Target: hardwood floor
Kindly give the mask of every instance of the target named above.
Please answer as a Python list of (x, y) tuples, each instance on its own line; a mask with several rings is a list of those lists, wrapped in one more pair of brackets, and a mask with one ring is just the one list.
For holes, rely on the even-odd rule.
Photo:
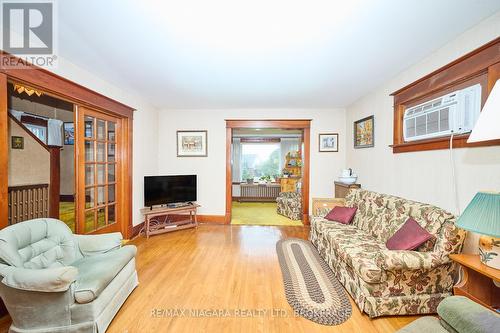
[[(110, 327), (109, 332), (293, 332), (393, 332), (417, 317), (396, 317), (371, 320), (361, 313), (352, 301), (353, 315), (347, 322), (338, 326), (323, 326), (299, 317), (294, 317), (284, 295), (282, 277), (275, 250), (275, 244), (279, 239), (287, 237), (308, 238), (308, 227), (228, 226), (218, 225), (202, 225), (197, 230), (193, 229), (152, 237), (147, 241), (142, 237), (131, 242), (138, 246), (137, 262), (140, 284), (124, 305)], [(269, 315), (258, 315), (251, 317), (200, 317), (184, 316), (153, 318), (152, 313), (155, 309), (162, 310), (184, 309), (189, 310), (241, 310), (242, 315), (243, 310), (266, 310), (289, 315), (282, 318)]]
[[(415, 316), (388, 317), (371, 320), (360, 312), (352, 301), (353, 314), (349, 320), (338, 326), (323, 326), (300, 317), (294, 317), (284, 295), (282, 277), (275, 250), (275, 244), (279, 239), (287, 237), (307, 238), (309, 227), (241, 226), (219, 225), (202, 225), (197, 229), (191, 229), (151, 237), (148, 241), (141, 237), (130, 242), (138, 247), (137, 266), (140, 284), (127, 300), (109, 327), (108, 332), (306, 332), (393, 332), (416, 318)], [(240, 316), (229, 316), (211, 317), (203, 310), (219, 310), (240, 311)], [(160, 315), (155, 318), (152, 314), (155, 310)], [(189, 313), (198, 309), (198, 316)], [(170, 315), (160, 311), (170, 311)]]

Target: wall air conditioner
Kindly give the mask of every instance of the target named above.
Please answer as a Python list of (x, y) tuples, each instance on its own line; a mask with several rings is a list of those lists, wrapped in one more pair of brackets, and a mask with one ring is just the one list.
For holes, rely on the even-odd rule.
[(481, 85), (477, 84), (472, 86), (453, 92), (427, 102), (412, 107), (405, 110), (403, 121), (404, 123), (403, 129), (404, 141), (406, 142), (450, 135), (451, 133), (460, 134), (471, 132), (479, 115), (481, 106)]

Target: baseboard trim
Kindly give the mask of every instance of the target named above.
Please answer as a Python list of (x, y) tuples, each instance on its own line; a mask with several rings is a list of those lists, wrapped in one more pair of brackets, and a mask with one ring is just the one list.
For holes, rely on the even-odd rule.
[(199, 223), (203, 223), (222, 224), (226, 224), (226, 219), (225, 215), (197, 215), (197, 219)]
[(74, 202), (75, 200), (74, 201), (74, 196), (72, 195), (60, 195), (60, 202)]
[(137, 225), (131, 227), (130, 232), (129, 230), (130, 239), (133, 239), (140, 235), (139, 234), (141, 230), (144, 226), (144, 222), (142, 222)]

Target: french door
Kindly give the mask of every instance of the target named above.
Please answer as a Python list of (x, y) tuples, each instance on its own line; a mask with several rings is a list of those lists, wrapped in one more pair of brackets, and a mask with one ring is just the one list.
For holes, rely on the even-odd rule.
[(121, 192), (122, 186), (120, 173), (122, 169), (121, 143), (122, 119), (83, 107), (79, 106), (77, 110), (77, 123), (78, 129), (76, 134), (77, 138), (77, 198), (77, 232), (82, 234), (120, 231), (119, 216), (123, 205)]

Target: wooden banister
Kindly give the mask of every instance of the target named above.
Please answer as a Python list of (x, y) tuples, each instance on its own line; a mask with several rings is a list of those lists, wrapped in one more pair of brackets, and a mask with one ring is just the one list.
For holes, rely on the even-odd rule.
[(10, 225), (27, 220), (38, 218), (49, 217), (49, 184), (29, 184), (31, 185), (14, 186), (8, 187), (8, 224)]
[(33, 133), (21, 122), (15, 117), (12, 114), (8, 113), (9, 118), (13, 121), (30, 136), (39, 144), (48, 151), (50, 158), (50, 185), (48, 189), (48, 215), (43, 217), (59, 218), (60, 190), (60, 152), (62, 147), (58, 146), (50, 146), (46, 144), (42, 141)]

